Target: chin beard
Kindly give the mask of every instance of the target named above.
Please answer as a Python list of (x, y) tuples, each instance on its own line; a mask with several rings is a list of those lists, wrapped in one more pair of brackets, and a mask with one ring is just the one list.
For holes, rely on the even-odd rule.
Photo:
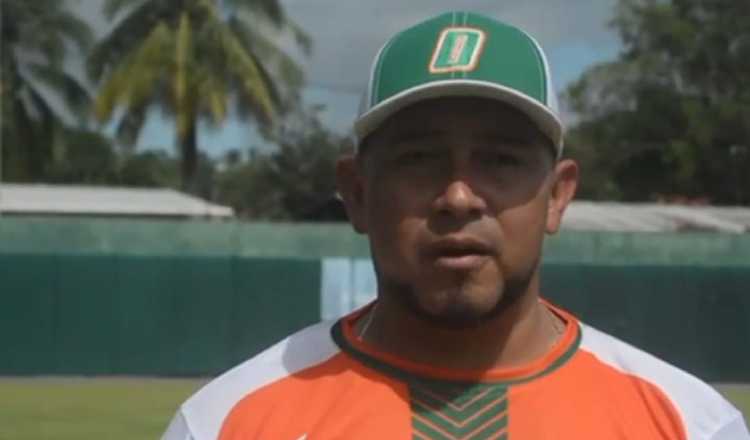
[[(381, 280), (384, 289), (394, 300), (398, 302), (416, 317), (436, 327), (453, 330), (459, 330), (475, 328), (500, 315), (518, 302), (528, 289), (534, 270), (523, 276), (508, 280), (499, 293), (500, 300), (495, 304), (493, 308), (483, 313), (479, 313), (468, 305), (457, 302), (453, 303), (442, 312), (437, 314), (425, 309), (420, 303), (418, 294), (413, 285), (391, 279)], [(453, 295), (461, 295), (460, 288)]]

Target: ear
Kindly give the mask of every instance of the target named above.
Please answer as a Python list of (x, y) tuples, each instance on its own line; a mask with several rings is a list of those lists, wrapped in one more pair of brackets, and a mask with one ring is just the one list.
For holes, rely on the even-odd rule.
[(565, 210), (573, 198), (577, 187), (579, 175), (579, 168), (575, 161), (568, 159), (564, 159), (555, 164), (554, 175), (554, 180), (550, 192), (550, 196), (548, 200), (546, 227), (547, 234), (554, 234), (559, 230)]
[(355, 231), (363, 234), (367, 232), (366, 220), (364, 205), (364, 184), (363, 186), (364, 178), (361, 168), (361, 164), (354, 155), (347, 155), (338, 159), (336, 166), (336, 178), (338, 191), (343, 200), (348, 217)]

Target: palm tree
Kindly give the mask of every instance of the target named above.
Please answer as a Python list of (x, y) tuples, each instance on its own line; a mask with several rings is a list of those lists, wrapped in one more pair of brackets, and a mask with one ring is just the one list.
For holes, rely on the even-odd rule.
[(182, 186), (186, 190), (194, 193), (197, 164), (197, 127), (200, 120), (219, 125), (224, 121), (230, 104), (234, 103), (240, 116), (254, 118), (262, 128), (269, 129), (277, 116), (296, 100), (302, 81), (302, 71), (289, 55), (282, 51), (269, 35), (289, 30), (305, 53), (311, 48), (309, 38), (292, 22), (286, 18), (277, 0), (106, 0), (104, 13), (110, 20), (127, 12), (107, 37), (95, 46), (88, 61), (89, 76), (101, 84), (95, 104), (95, 115), (101, 121), (108, 121), (122, 108), (117, 130), (120, 143), (133, 146), (149, 109), (154, 106), (174, 117), (181, 164)]
[(77, 48), (82, 54), (88, 49), (92, 41), (92, 33), (88, 25), (65, 8), (64, 3), (57, 0), (2, 0), (2, 33), (0, 39), (0, 99), (2, 107), (2, 155), (5, 178), (18, 181), (23, 181), (44, 179), (55, 154), (55, 145), (59, 145), (64, 134), (64, 127), (73, 115), (81, 125), (86, 119), (91, 99), (85, 88), (76, 78), (65, 71), (62, 65), (69, 54), (67, 47)]

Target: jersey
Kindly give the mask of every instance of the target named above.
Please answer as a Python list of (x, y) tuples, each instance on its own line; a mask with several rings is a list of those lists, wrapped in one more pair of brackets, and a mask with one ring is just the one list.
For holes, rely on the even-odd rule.
[(209, 383), (181, 406), (162, 440), (239, 440), (262, 439), (280, 440), (383, 439), (499, 439), (508, 440), (577, 439), (750, 440), (742, 414), (709, 386), (689, 374), (619, 340), (582, 323), (567, 312), (544, 303), (567, 324), (561, 338), (542, 358), (518, 368), (478, 371), (452, 371), (419, 364), (381, 352), (359, 339), (353, 330), (355, 321), (367, 311), (367, 307), (336, 321), (317, 324), (295, 334)]

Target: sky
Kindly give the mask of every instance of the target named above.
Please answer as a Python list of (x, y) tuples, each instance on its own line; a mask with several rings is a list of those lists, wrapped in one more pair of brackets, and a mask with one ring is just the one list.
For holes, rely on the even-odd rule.
[[(306, 84), (302, 94), (305, 105), (323, 105), (326, 109), (322, 115), (324, 125), (341, 134), (348, 134), (354, 120), (373, 58), (382, 44), (395, 32), (432, 16), (451, 10), (463, 10), (479, 12), (522, 28), (537, 39), (546, 52), (556, 89), (559, 93), (591, 65), (615, 59), (621, 47), (617, 34), (606, 25), (612, 16), (615, 0), (377, 0), (281, 0), (288, 16), (309, 34), (313, 42), (313, 52), (308, 58), (291, 50), (305, 68)], [(199, 146), (212, 156), (219, 156), (230, 149), (269, 148), (252, 129), (252, 125), (230, 118), (221, 129), (199, 128)], [(163, 118), (158, 112), (152, 112), (138, 142), (139, 148), (159, 148), (173, 152), (174, 130), (171, 120)], [(99, 36), (105, 34), (110, 26), (100, 13), (102, 0), (69, 0), (78, 14), (90, 22)], [(291, 47), (288, 41), (281, 39), (281, 46)], [(563, 119), (571, 119), (563, 113)], [(112, 131), (111, 125), (104, 130)]]

